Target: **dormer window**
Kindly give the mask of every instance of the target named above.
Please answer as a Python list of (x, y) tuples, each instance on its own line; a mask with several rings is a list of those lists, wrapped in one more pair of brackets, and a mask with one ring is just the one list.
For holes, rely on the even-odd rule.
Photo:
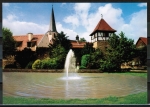
[(36, 41), (32, 41), (30, 42), (31, 41), (27, 42), (27, 47), (34, 47), (36, 45)]
[(15, 45), (17, 46), (15, 47), (21, 47), (22, 45), (22, 41), (17, 41)]

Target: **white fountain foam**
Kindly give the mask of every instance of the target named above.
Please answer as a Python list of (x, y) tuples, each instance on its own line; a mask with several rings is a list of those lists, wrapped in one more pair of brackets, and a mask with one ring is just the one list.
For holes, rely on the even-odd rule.
[[(65, 79), (69, 79), (67, 80), (75, 79), (79, 79), (82, 77), (78, 77), (76, 73), (77, 70), (75, 64), (75, 58), (74, 53), (72, 49), (70, 49), (68, 53), (66, 59), (65, 64), (64, 68), (65, 66), (66, 77), (62, 78)], [(74, 75), (70, 76), (67, 74), (70, 72), (73, 72)], [(71, 73), (71, 74), (72, 74), (73, 73)]]

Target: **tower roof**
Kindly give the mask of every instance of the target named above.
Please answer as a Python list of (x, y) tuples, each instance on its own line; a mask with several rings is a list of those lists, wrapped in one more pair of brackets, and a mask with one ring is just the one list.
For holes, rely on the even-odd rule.
[(50, 25), (49, 31), (56, 32), (57, 32), (55, 21), (54, 12), (53, 7), (52, 5), (52, 10), (51, 14)]
[(116, 30), (115, 30), (111, 27), (110, 27), (106, 21), (102, 18), (97, 25), (94, 30), (90, 35), (91, 36), (92, 35), (97, 31), (105, 31), (112, 32), (116, 32)]

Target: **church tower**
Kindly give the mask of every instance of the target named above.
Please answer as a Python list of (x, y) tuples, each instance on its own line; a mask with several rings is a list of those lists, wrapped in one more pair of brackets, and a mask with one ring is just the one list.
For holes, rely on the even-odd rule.
[(43, 37), (41, 41), (40, 41), (38, 46), (41, 47), (49, 47), (49, 44), (53, 44), (54, 41), (52, 41), (56, 38), (54, 37), (58, 35), (58, 33), (56, 27), (54, 14), (53, 5), (52, 8), (50, 20), (50, 25), (48, 30)]
[(105, 50), (108, 46), (108, 42), (107, 41), (111, 35), (115, 32), (117, 31), (115, 30), (111, 27), (110, 27), (106, 21), (104, 20), (102, 15), (101, 14), (101, 19), (93, 31), (89, 36), (91, 36), (91, 42), (93, 43), (93, 47), (96, 48), (98, 48), (102, 50), (102, 51), (106, 51)]
[(49, 41), (52, 45), (53, 43), (53, 39), (55, 39), (55, 35), (56, 37), (58, 33), (56, 27), (55, 18), (54, 13), (53, 6), (52, 4), (52, 9), (51, 13), (50, 22), (49, 31), (48, 29), (47, 35), (49, 39)]

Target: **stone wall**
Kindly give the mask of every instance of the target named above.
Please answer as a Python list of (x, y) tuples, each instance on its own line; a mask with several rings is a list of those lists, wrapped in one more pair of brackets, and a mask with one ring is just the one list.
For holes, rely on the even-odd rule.
[(106, 47), (108, 47), (109, 46), (107, 41), (96, 41), (98, 42), (94, 42), (93, 45), (94, 48), (98, 48), (102, 50), (103, 51), (105, 51)]

